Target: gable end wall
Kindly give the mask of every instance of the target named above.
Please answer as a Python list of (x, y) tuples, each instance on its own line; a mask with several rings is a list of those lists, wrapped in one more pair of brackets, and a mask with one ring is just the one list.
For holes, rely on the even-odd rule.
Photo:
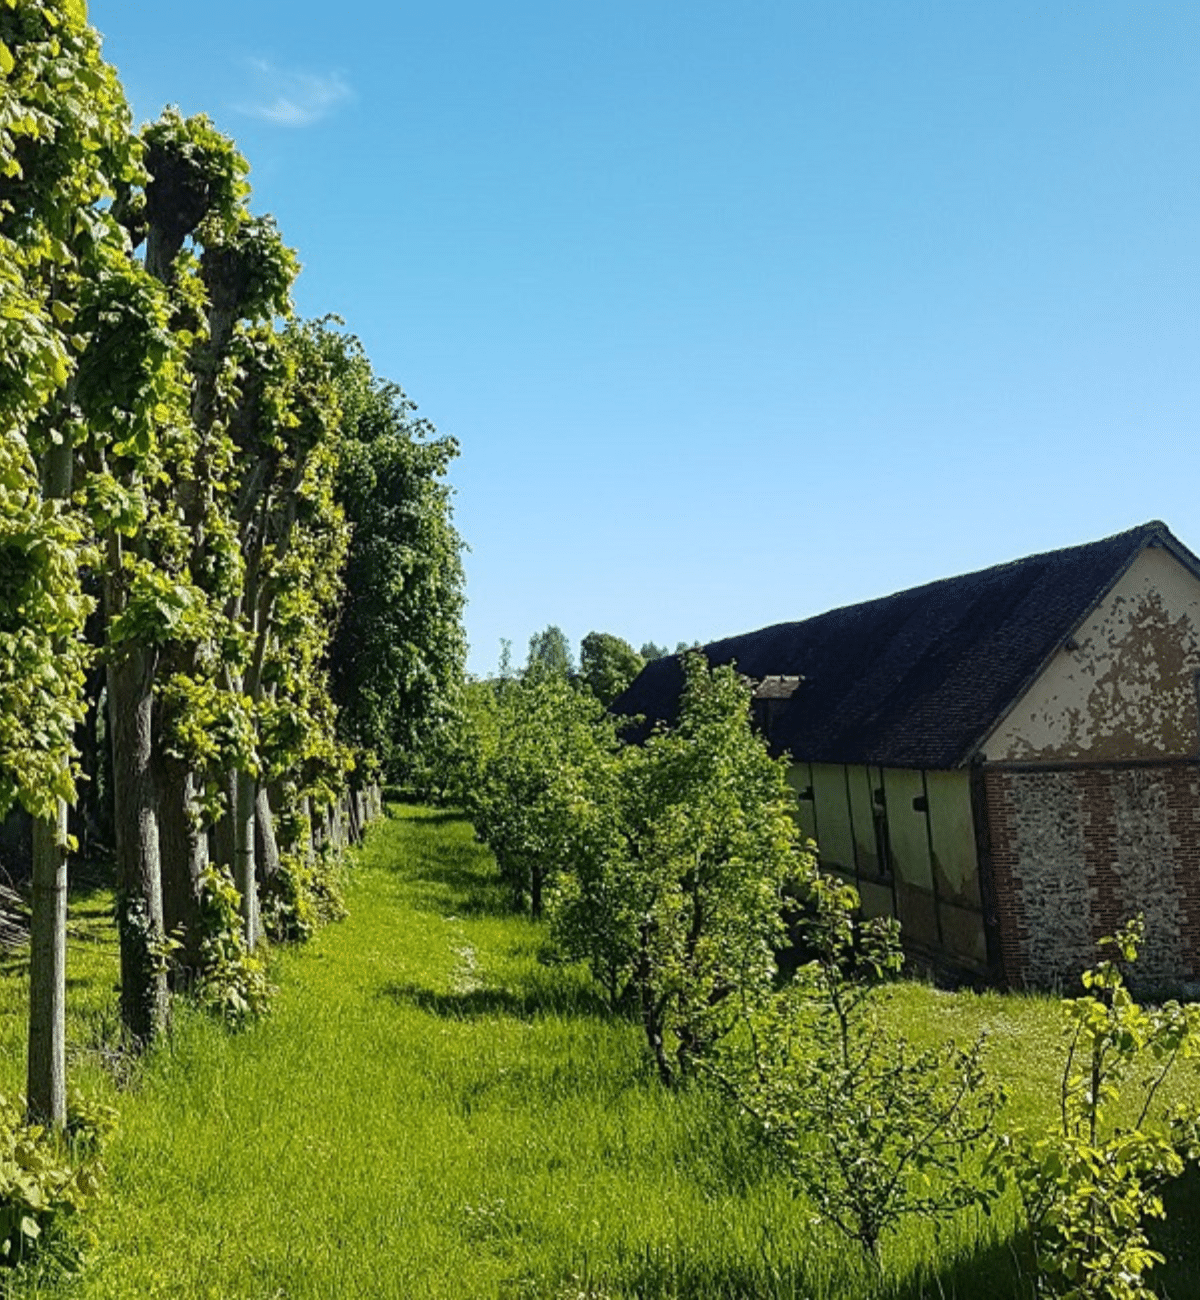
[(1047, 762), (1092, 761), (1117, 765), (1131, 760), (1194, 757), (1200, 754), (1200, 715), (1197, 698), (1197, 676), (1200, 672), (1200, 580), (1165, 548), (1150, 547), (1142, 551), (1068, 643), (1062, 647), (981, 746), (988, 762)]

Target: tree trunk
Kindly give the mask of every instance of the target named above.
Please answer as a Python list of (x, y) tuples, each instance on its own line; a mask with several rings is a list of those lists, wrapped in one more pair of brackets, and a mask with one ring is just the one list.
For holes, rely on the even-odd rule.
[(67, 804), (59, 800), (57, 821), (39, 820), (34, 824), (30, 980), (30, 1009), (27, 1084), (27, 1107), (30, 1120), (60, 1129), (66, 1122), (65, 1008), (66, 980), (67, 859)]
[[(27, 1105), (30, 1116), (57, 1128), (66, 1124), (65, 1036), (67, 855), (68, 806), (59, 798), (52, 819), (34, 821), (32, 849), (32, 904), (30, 972), (30, 1010), (27, 1067)], [(42, 490), (47, 501), (70, 498), (73, 475), (73, 448), (65, 438), (50, 450), (42, 467)]]
[(148, 1046), (167, 1025), (168, 997), (162, 947), (164, 938), (158, 812), (152, 772), (153, 655), (148, 649), (136, 647), (109, 666), (108, 687), (112, 741), (118, 889), (118, 919), (121, 953), (121, 1012), (124, 1025), (137, 1045)]
[(257, 945), (260, 935), (255, 853), (256, 793), (257, 782), (251, 774), (240, 770), (236, 775), (236, 795), (234, 825), (235, 846), (234, 879), (240, 893), (244, 932), (248, 950), (253, 951)]
[(361, 811), (362, 806), (360, 796), (357, 790), (349, 790), (346, 797), (348, 831), (349, 839), (352, 844), (360, 844), (362, 840), (363, 830)]
[(225, 811), (216, 822), (211, 832), (211, 855), (213, 860), (228, 870), (233, 876), (236, 852), (234, 826), (237, 801), (237, 773), (233, 769), (223, 773), (223, 791), (225, 799)]
[(263, 882), (269, 881), (279, 871), (280, 863), (278, 843), (274, 827), (274, 814), (267, 785), (260, 785), (257, 790), (256, 803), (256, 852), (258, 879)]
[[(96, 663), (88, 671), (86, 688), (86, 716), (76, 729), (75, 742), (79, 757), (79, 774), (76, 805), (69, 811), (69, 830), (79, 845), (78, 853), (83, 861), (92, 860), (102, 848), (112, 846), (112, 829), (105, 805), (107, 788), (111, 781), (105, 757), (106, 747), (102, 740), (102, 718), (105, 671), (103, 663)], [(103, 643), (89, 635), (88, 640), (98, 647)]]
[(173, 981), (176, 989), (189, 988), (198, 973), (201, 953), (200, 876), (208, 864), (208, 837), (201, 823), (197, 791), (198, 781), (187, 761), (160, 754), (158, 770), (159, 807), (164, 929), (184, 945), (171, 958)]

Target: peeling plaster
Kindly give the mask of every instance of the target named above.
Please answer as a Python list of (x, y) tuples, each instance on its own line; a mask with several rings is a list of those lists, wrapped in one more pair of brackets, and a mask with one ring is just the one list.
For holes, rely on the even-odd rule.
[(1193, 756), (1200, 750), (1196, 676), (1200, 671), (1200, 582), (1165, 549), (1149, 548), (1142, 552), (1095, 612), (1075, 634), (1076, 650), (1061, 650), (984, 745), (988, 760), (1113, 760)]

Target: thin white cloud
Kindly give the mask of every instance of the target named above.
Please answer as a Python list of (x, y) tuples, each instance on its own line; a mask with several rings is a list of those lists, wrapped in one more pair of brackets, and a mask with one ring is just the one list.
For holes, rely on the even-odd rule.
[(352, 98), (352, 89), (339, 73), (319, 74), (282, 68), (265, 59), (250, 59), (248, 63), (257, 83), (257, 94), (255, 100), (237, 105), (239, 111), (272, 124), (284, 127), (306, 127), (326, 117), (340, 104)]

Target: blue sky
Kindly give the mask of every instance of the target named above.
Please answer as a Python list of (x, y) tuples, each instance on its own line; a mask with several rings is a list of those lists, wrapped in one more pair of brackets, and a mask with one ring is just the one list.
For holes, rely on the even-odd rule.
[(398, 381), (439, 429), (458, 438), (456, 521), (469, 545), (467, 622), (475, 671), (494, 667), (502, 636), (521, 654), (531, 632), (556, 622), (576, 641), (591, 629), (665, 643), (712, 639), (1160, 518), (1200, 550), (1200, 7), (1194, 0), (1072, 4), (997, 0), (805, 0), (409, 3), (208, 0), (203, 7), (93, 0), (90, 11), (141, 119), (172, 103), (211, 115), (250, 158), (256, 210), (273, 212), (305, 264), (296, 299), (304, 315), (338, 312), (363, 340), (378, 372)]

